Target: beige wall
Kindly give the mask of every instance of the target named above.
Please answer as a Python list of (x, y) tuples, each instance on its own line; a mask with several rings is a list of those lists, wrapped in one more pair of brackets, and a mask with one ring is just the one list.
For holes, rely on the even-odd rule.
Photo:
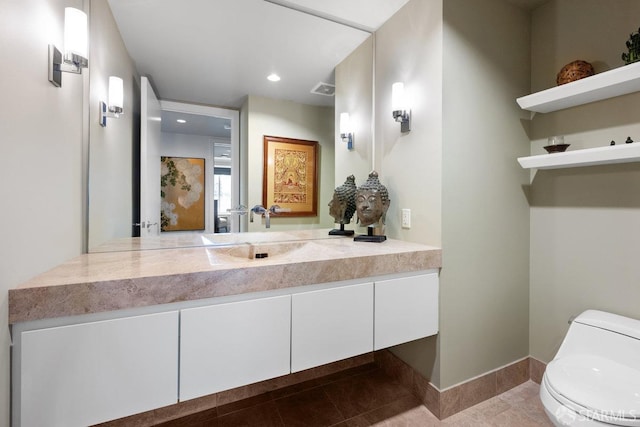
[(47, 46), (50, 42), (62, 47), (64, 14), (64, 6), (83, 8), (83, 1), (38, 0), (16, 1), (3, 0), (0, 9), (0, 36), (3, 58), (11, 58), (1, 70), (0, 87), (3, 101), (0, 105), (0, 156), (3, 160), (4, 185), (0, 186), (0, 197), (3, 201), (0, 213), (0, 234), (2, 238), (2, 249), (0, 259), (0, 425), (9, 426), (9, 362), (10, 338), (7, 324), (8, 314), (8, 289), (82, 252), (84, 215), (83, 158), (86, 153), (86, 141), (83, 130), (84, 119), (83, 108), (89, 93), (82, 88), (89, 82), (86, 71), (81, 75), (63, 74), (61, 88), (54, 87), (47, 79)]
[[(134, 121), (139, 119), (139, 78), (129, 55), (125, 47), (106, 0), (91, 0), (91, 31), (90, 35), (91, 49), (89, 123), (90, 134), (89, 193), (89, 216), (88, 245), (89, 249), (114, 238), (131, 236), (132, 224), (132, 150)], [(124, 114), (117, 119), (107, 117), (107, 127), (102, 127), (99, 123), (99, 101), (107, 102), (108, 94), (108, 80), (111, 75), (123, 78), (124, 94)]]
[[(397, 354), (442, 389), (505, 365), (528, 355), (528, 302), (529, 210), (523, 188), (528, 182), (528, 173), (520, 169), (515, 159), (529, 152), (528, 139), (515, 98), (529, 92), (529, 14), (502, 0), (490, 0), (490, 6), (457, 0), (413, 0), (403, 8), (376, 33), (375, 104), (375, 166), (391, 195), (386, 234), (390, 237), (442, 246), (444, 259), (441, 281), (439, 337), (417, 341), (392, 349)], [(412, 131), (402, 135), (399, 125), (392, 120), (390, 106), (391, 84), (401, 80), (412, 97)], [(412, 209), (412, 229), (400, 228), (401, 208)]]
[(529, 92), (529, 14), (503, 0), (487, 0), (473, 7), (465, 0), (446, 0), (444, 4), (444, 30), (443, 147), (443, 265), (441, 281), (440, 387), (445, 388), (528, 356), (528, 313), (529, 209), (524, 189), (528, 181), (528, 173), (520, 168), (515, 158), (528, 154), (528, 135), (520, 120), (521, 112), (514, 99)]
[[(640, 289), (638, 282), (640, 267), (634, 256), (640, 246), (640, 163), (535, 172), (531, 185), (531, 225), (530, 354), (546, 363), (553, 358), (567, 330), (569, 317), (590, 308), (606, 310), (640, 319)], [(597, 72), (622, 66), (621, 53), (626, 51), (625, 43), (632, 31), (637, 30), (640, 3), (633, 0), (602, 1), (598, 0), (553, 0), (534, 11), (532, 18), (532, 79), (533, 91), (555, 86), (555, 75), (562, 66), (576, 59), (583, 59), (593, 63)], [(573, 149), (607, 145), (612, 139), (621, 144), (628, 136), (640, 141), (640, 95), (632, 94), (567, 110), (535, 116), (531, 123), (532, 136), (531, 153), (540, 153), (549, 135), (562, 134)]]
[[(353, 174), (356, 178), (356, 185), (361, 185), (367, 178), (369, 173), (372, 169), (373, 149), (373, 131), (371, 118), (373, 114), (373, 62), (374, 36), (373, 34), (336, 67), (335, 74), (336, 91), (335, 100), (335, 187), (342, 185), (347, 177)], [(339, 119), (342, 112), (349, 112), (354, 135), (353, 150), (348, 150), (347, 143), (340, 138)], [(351, 225), (350, 229), (355, 229), (356, 216), (354, 215)]]
[[(375, 168), (380, 173), (381, 181), (389, 190), (391, 203), (387, 216), (387, 234), (394, 238), (436, 245), (441, 245), (441, 178), (442, 120), (442, 8), (440, 0), (422, 0), (409, 2), (376, 32), (375, 79)], [(397, 81), (402, 81), (409, 98), (412, 116), (411, 131), (404, 134), (400, 132), (400, 124), (393, 120), (391, 108), (391, 85)], [(400, 213), (402, 208), (412, 209), (412, 228), (408, 230), (400, 228)]]
[[(264, 135), (315, 141), (319, 141), (318, 216), (289, 218), (283, 217), (272, 217), (270, 230), (280, 230), (314, 228), (328, 228), (333, 226), (333, 219), (328, 212), (328, 204), (333, 194), (334, 184), (334, 109), (329, 107), (320, 107), (255, 96), (249, 96), (243, 108), (243, 117), (247, 116), (247, 136), (246, 140), (247, 166), (247, 198), (242, 202), (250, 208), (257, 204), (262, 204), (263, 162), (263, 139)], [(264, 226), (258, 219), (248, 225), (248, 231), (266, 231)]]
[[(437, 246), (441, 246), (442, 176), (442, 45), (443, 41), (442, 4), (440, 0), (415, 0), (409, 2), (376, 32), (375, 79), (375, 168), (380, 174), (381, 182), (388, 188), (391, 202), (387, 217), (386, 233), (389, 237)], [(437, 384), (439, 371), (436, 365), (436, 337), (417, 341), (395, 348), (394, 352)], [(400, 124), (393, 120), (391, 108), (391, 85), (398, 80), (405, 84), (405, 93), (410, 94), (411, 120), (411, 132), (403, 134), (400, 130)], [(402, 208), (412, 209), (412, 229), (400, 228), (400, 213)]]

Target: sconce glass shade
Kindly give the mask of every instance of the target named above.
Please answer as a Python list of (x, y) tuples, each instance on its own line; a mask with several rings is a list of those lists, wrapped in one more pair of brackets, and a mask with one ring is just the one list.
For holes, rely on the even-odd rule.
[(350, 120), (349, 113), (344, 112), (340, 114), (340, 131), (341, 135), (350, 133), (351, 132), (350, 125)]
[(87, 16), (84, 12), (74, 8), (66, 7), (65, 10), (64, 47), (65, 55), (75, 55), (84, 58), (88, 58), (88, 37)]
[(339, 125), (340, 131), (340, 135), (343, 141), (347, 142), (347, 149), (349, 150), (353, 149), (353, 134), (351, 128), (349, 113), (344, 112), (340, 114), (340, 121)]
[(121, 78), (114, 76), (109, 76), (109, 91), (108, 95), (109, 111), (117, 114), (122, 113), (123, 109), (123, 81)]
[(115, 118), (119, 118), (123, 111), (123, 81), (121, 78), (114, 76), (110, 76), (108, 86), (108, 105), (103, 101), (100, 102), (100, 113), (99, 122), (102, 127), (106, 127), (107, 123), (107, 117)]
[(62, 72), (78, 74), (82, 73), (82, 68), (88, 67), (88, 37), (87, 16), (84, 12), (74, 8), (66, 7), (65, 12), (64, 37), (64, 54), (51, 43), (48, 48), (48, 79), (55, 87), (61, 87), (62, 83)]
[(404, 84), (401, 82), (397, 82), (392, 85), (392, 115), (395, 121), (401, 123), (401, 132), (405, 133), (410, 131), (411, 113), (407, 105), (407, 101), (404, 90)]
[(401, 82), (397, 82), (392, 85), (392, 111), (406, 110), (406, 105), (404, 91), (404, 84)]

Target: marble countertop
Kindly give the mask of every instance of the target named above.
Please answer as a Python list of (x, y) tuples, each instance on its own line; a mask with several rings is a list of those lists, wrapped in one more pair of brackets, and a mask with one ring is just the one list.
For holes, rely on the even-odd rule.
[[(104, 251), (81, 255), (50, 270), (9, 291), (9, 323), (92, 313), (277, 289), (437, 268), (441, 266), (441, 248), (390, 239), (382, 243), (354, 242), (352, 238), (327, 235), (328, 230), (308, 230), (295, 232), (240, 233), (224, 235), (207, 235), (135, 239), (123, 239), (98, 249)], [(256, 254), (267, 257), (255, 259)]]

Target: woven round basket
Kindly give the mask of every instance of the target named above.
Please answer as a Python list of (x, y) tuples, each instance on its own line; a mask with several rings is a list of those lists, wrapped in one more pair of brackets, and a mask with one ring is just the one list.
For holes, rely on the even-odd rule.
[(576, 60), (564, 66), (557, 75), (557, 80), (556, 78), (557, 85), (561, 85), (587, 77), (591, 76), (595, 74), (593, 66), (589, 63), (585, 61), (581, 60)]

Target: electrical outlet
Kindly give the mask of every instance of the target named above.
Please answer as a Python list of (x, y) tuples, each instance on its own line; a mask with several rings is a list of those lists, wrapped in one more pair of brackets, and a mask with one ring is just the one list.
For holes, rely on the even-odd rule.
[(408, 229), (411, 228), (411, 210), (409, 209), (402, 209), (401, 212), (401, 224), (402, 228)]

